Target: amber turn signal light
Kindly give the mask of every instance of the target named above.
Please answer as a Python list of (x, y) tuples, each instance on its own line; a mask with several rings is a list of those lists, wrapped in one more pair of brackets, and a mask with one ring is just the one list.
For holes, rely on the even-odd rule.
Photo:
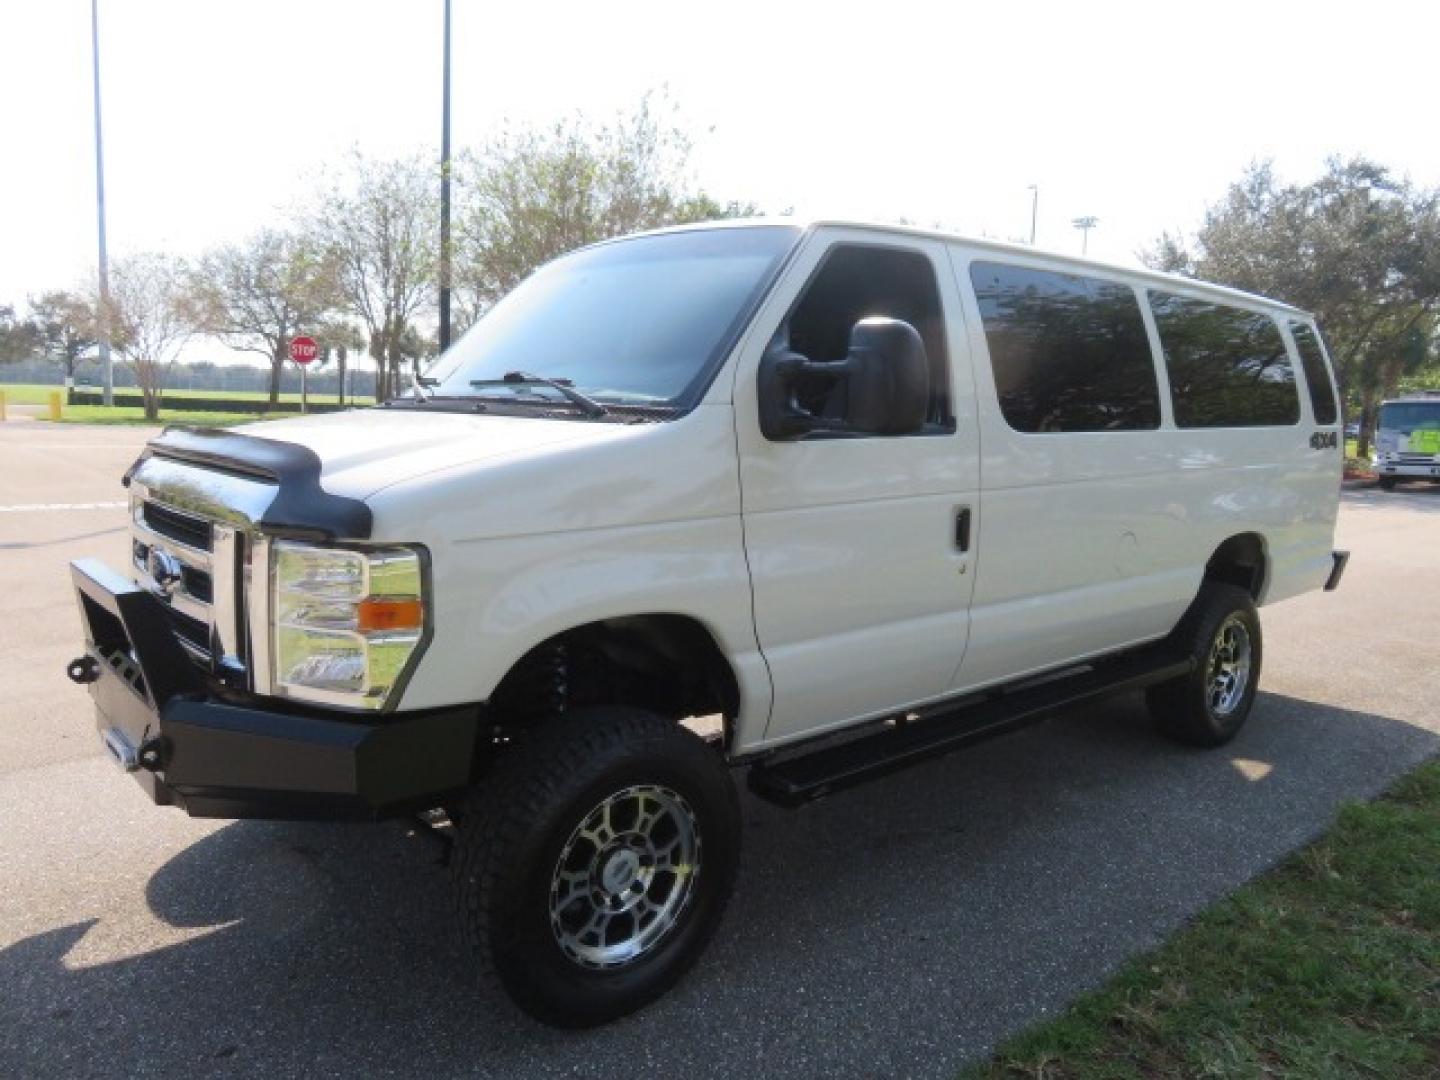
[(359, 602), (356, 606), (356, 628), (362, 632), (418, 630), (423, 628), (423, 608), (420, 600), (369, 598)]

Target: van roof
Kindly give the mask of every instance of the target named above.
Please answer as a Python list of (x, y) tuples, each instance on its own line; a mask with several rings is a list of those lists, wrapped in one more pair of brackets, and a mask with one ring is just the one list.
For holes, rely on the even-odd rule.
[(840, 227), (964, 243), (968, 246), (1002, 254), (1034, 258), (1039, 257), (1067, 264), (1078, 269), (1100, 269), (1175, 288), (1202, 292), (1217, 297), (1257, 304), (1312, 320), (1311, 313), (1279, 300), (1208, 282), (1153, 270), (1067, 254), (1042, 248), (934, 229), (870, 221), (833, 218), (752, 217), (674, 226), (633, 234), (643, 236), (704, 229), (720, 229), (765, 226), (784, 226), (799, 230), (811, 231), (824, 227)]

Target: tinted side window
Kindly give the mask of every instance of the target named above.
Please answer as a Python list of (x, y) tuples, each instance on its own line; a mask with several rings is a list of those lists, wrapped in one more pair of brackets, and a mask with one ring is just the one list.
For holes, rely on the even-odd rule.
[(1301, 359), (1316, 423), (1326, 425), (1336, 423), (1337, 415), (1334, 387), (1329, 374), (1317, 333), (1309, 325), (1291, 322), (1291, 332)]
[(1012, 429), (1029, 433), (1157, 429), (1160, 421), (1159, 398), (1153, 360), (1135, 292), (1131, 287), (1103, 280), (999, 263), (975, 262), (969, 271), (979, 304), (1002, 414)]
[(1299, 402), (1292, 366), (1276, 322), (1265, 314), (1165, 293), (1150, 292), (1150, 300), (1164, 352), (1173, 399), (1176, 425), (1187, 428), (1292, 425), (1299, 421)]

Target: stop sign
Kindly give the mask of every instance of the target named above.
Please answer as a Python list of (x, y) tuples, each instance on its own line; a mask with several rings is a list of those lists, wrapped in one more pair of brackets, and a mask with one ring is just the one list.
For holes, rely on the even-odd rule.
[(306, 336), (297, 336), (290, 341), (289, 348), (289, 354), (292, 361), (303, 366), (312, 363), (318, 356), (318, 346), (313, 338)]

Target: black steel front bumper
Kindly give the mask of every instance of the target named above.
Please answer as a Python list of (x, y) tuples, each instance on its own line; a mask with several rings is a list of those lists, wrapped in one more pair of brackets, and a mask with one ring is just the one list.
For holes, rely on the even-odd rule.
[(178, 644), (159, 599), (97, 561), (72, 562), (72, 574), (86, 640), (85, 654), (69, 664), (69, 677), (90, 687), (103, 744), (121, 767), (130, 772), (157, 804), (182, 806), (192, 817), (365, 819), (384, 817), (437, 806), (469, 784), (479, 721), (476, 709), (387, 715), (362, 721), (317, 711), (303, 713), (265, 709), (221, 701), (208, 692), (203, 673)]

